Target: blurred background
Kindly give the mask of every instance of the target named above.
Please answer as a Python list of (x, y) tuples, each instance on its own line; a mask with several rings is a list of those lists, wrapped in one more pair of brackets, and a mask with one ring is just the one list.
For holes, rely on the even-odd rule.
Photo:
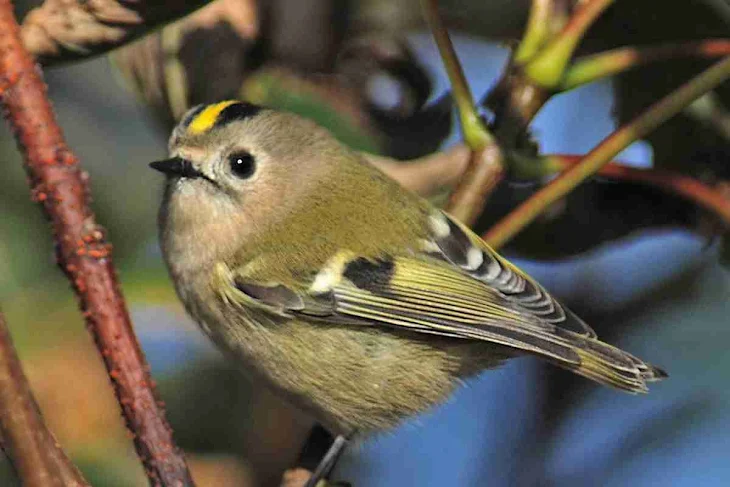
[[(184, 109), (196, 103), (237, 96), (303, 113), (332, 128), (341, 139), (359, 149), (403, 159), (418, 157), (457, 144), (461, 137), (447, 91), (449, 86), (436, 49), (423, 26), (416, 1), (218, 0), (205, 9), (108, 56), (48, 69), (45, 74), (61, 126), (91, 177), (94, 210), (110, 236), (123, 287), (135, 325), (179, 443), (200, 486), (277, 486), (283, 470), (295, 464), (312, 421), (250, 383), (240, 372), (229, 367), (185, 315), (172, 290), (158, 247), (155, 221), (163, 182), (146, 164), (164, 156), (169, 129)], [(333, 476), (363, 486), (729, 485), (730, 473), (725, 444), (730, 435), (730, 393), (724, 385), (730, 373), (730, 273), (722, 264), (726, 251), (714, 219), (685, 200), (644, 185), (594, 178), (509, 244), (504, 252), (586, 319), (602, 338), (665, 368), (671, 376), (643, 397), (627, 396), (525, 358), (475, 378), (443, 406), (408, 423), (394, 433), (362, 441), (348, 450)], [(30, 198), (21, 162), (8, 129), (0, 127), (0, 160), (5, 178), (0, 194), (0, 301), (29, 379), (50, 428), (93, 486), (141, 486), (147, 483), (122, 421), (102, 363), (83, 324), (70, 288), (55, 265), (48, 225)], [(532, 135), (544, 153), (585, 153), (616, 127), (707, 64), (684, 61), (656, 65), (555, 97), (532, 124)], [(730, 31), (730, 6), (723, 0), (639, 3), (619, 0), (592, 30), (584, 49), (589, 52), (619, 45), (726, 36)], [(441, 3), (474, 95), (480, 97), (494, 85), (508, 60), (507, 43), (519, 37), (530, 2), (449, 0)], [(730, 180), (730, 140), (687, 112), (623, 153), (619, 160), (635, 166), (671, 168), (706, 180)], [(508, 180), (495, 193), (477, 227), (482, 231), (535, 190), (537, 182)], [(17, 484), (8, 462), (0, 457), (0, 486)], [(717, 92), (716, 103), (729, 103), (727, 82)], [(35, 4), (19, 3), (20, 16)]]

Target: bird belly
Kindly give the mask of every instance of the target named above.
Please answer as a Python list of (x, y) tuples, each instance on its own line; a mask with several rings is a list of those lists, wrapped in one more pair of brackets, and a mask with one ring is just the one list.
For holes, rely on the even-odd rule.
[(456, 352), (453, 345), (442, 346), (368, 327), (336, 326), (298, 321), (288, 321), (274, 325), (262, 325), (242, 337), (238, 329), (235, 337), (218, 337), (217, 342), (236, 355), (244, 367), (263, 379), (277, 392), (298, 407), (311, 414), (334, 433), (347, 434), (356, 431), (360, 434), (390, 429), (409, 417), (420, 413), (446, 400), (459, 382), (464, 370), (463, 361), (465, 354)]

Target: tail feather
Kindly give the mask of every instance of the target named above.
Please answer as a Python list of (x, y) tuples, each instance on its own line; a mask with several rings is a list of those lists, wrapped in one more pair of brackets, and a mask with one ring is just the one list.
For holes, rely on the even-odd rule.
[(560, 335), (565, 339), (579, 358), (578, 363), (555, 363), (595, 381), (604, 384), (633, 393), (643, 393), (648, 392), (647, 383), (656, 381), (668, 377), (667, 373), (662, 369), (649, 364), (634, 356), (617, 348), (592, 338), (578, 335), (568, 331), (561, 331)]
[(509, 329), (491, 325), (484, 325), (479, 328), (479, 338), (490, 340), (538, 357), (600, 383), (633, 393), (642, 393), (648, 391), (647, 383), (666, 378), (667, 374), (661, 369), (646, 363), (630, 354), (590, 336), (573, 332), (557, 327), (549, 331), (543, 329), (513, 328)]

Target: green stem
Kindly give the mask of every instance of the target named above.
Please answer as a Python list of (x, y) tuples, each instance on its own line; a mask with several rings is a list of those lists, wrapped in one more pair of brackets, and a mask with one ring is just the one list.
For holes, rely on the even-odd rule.
[(532, 4), (524, 35), (515, 53), (514, 61), (518, 64), (523, 64), (536, 55), (540, 48), (544, 45), (550, 34), (550, 26), (551, 16), (553, 9), (553, 0), (532, 0)]
[(588, 83), (626, 71), (649, 63), (674, 59), (681, 57), (711, 58), (730, 55), (730, 39), (709, 39), (694, 42), (676, 43), (645, 47), (623, 47), (577, 59), (566, 72), (559, 86), (561, 91), (566, 91)]
[(558, 86), (572, 57), (575, 50), (588, 29), (593, 23), (614, 0), (587, 0), (571, 18), (562, 31), (525, 66), (525, 71), (531, 80), (547, 88), (554, 88)]
[(730, 57), (727, 57), (700, 74), (657, 102), (636, 118), (607, 137), (577, 164), (571, 167), (537, 192), (489, 230), (484, 239), (494, 247), (500, 247), (530, 223), (548, 207), (569, 193), (582, 182), (592, 175), (630, 144), (641, 138), (680, 111), (701, 95), (711, 90), (730, 77)]
[(438, 5), (436, 0), (421, 0), (423, 12), (432, 32), (450, 81), (453, 93), (458, 110), (466, 144), (474, 151), (482, 149), (486, 146), (493, 143), (493, 138), (481, 120), (460, 63), (457, 57), (448, 33), (442, 21), (438, 11)]

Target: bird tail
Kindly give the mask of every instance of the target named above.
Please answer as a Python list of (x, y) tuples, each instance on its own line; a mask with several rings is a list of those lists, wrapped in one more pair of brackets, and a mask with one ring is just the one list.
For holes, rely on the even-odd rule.
[(563, 360), (552, 358), (553, 363), (597, 382), (632, 393), (643, 393), (648, 391), (647, 383), (660, 380), (669, 376), (666, 372), (660, 368), (649, 364), (634, 356), (617, 348), (593, 338), (584, 336), (569, 331), (561, 330), (557, 332), (565, 341), (565, 343), (579, 360)]

